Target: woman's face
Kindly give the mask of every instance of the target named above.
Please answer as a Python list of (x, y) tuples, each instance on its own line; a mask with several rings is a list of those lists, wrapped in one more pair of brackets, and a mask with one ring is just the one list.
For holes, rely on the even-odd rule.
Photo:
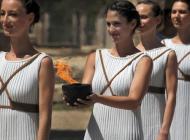
[(119, 43), (124, 42), (128, 39), (128, 37), (132, 36), (134, 28), (134, 25), (132, 25), (132, 22), (128, 22), (126, 18), (121, 15), (116, 11), (108, 10), (106, 17), (107, 29), (108, 32), (115, 44)]
[(141, 25), (140, 25), (139, 29), (141, 33), (144, 33), (148, 31), (155, 30), (157, 26), (160, 22), (160, 17), (154, 17), (154, 14), (152, 10), (152, 5), (146, 4), (138, 4), (136, 7), (137, 10), (140, 16), (141, 21)]
[(186, 29), (190, 28), (190, 12), (187, 4), (183, 2), (175, 2), (172, 7), (171, 15), (171, 19), (173, 24), (176, 29)]
[(19, 0), (3, 0), (1, 4), (0, 19), (4, 33), (7, 36), (11, 37), (18, 36), (23, 34), (28, 33), (28, 31), (30, 27), (32, 20), (33, 20), (31, 14), (26, 14), (26, 10), (23, 6), (22, 2)]

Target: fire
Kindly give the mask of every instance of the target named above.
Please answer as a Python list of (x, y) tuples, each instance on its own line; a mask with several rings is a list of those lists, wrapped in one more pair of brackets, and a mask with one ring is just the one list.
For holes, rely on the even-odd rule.
[(56, 71), (56, 75), (57, 75), (62, 79), (68, 83), (70, 84), (77, 83), (79, 82), (75, 80), (72, 78), (72, 72), (71, 68), (67, 63), (62, 60), (57, 60), (55, 64)]

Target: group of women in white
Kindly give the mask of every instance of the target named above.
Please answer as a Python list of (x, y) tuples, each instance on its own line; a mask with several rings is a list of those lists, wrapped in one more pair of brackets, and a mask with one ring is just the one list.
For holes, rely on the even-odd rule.
[(136, 7), (137, 11), (138, 11), (141, 18), (140, 36), (141, 40), (137, 47), (139, 50), (146, 51), (153, 60), (153, 67), (149, 88), (153, 86), (158, 87), (165, 87), (165, 99), (164, 94), (160, 94), (161, 89), (156, 91), (149, 91), (149, 89), (142, 102), (141, 109), (142, 124), (143, 128), (144, 140), (190, 140), (190, 134), (188, 131), (190, 127), (190, 122), (188, 118), (190, 117), (190, 106), (189, 102), (190, 96), (189, 97), (190, 87), (190, 78), (189, 80), (190, 68), (189, 62), (190, 56), (190, 37), (189, 39), (190, 31), (190, 1), (186, 0), (174, 0), (172, 4), (171, 11), (171, 21), (173, 25), (176, 30), (176, 34), (173, 38), (160, 40), (157, 34), (157, 27), (161, 21), (158, 8), (159, 9), (158, 5), (154, 2), (149, 1), (139, 2)]
[[(83, 83), (88, 83), (92, 84), (94, 94), (89, 97), (94, 104), (93, 110), (84, 138), (86, 140), (114, 140), (118, 139), (123, 140), (190, 140), (190, 135), (189, 131), (190, 125), (190, 110), (189, 97), (190, 87), (190, 67), (189, 63), (190, 55), (190, 1), (186, 0), (174, 0), (171, 9), (171, 21), (176, 30), (176, 34), (173, 38), (167, 39), (162, 39), (158, 34), (157, 27), (161, 24), (162, 18), (162, 11), (160, 7), (156, 2), (149, 0), (138, 2), (135, 8), (129, 1), (123, 0), (116, 0), (108, 6), (105, 13), (105, 17), (107, 25), (107, 31), (112, 38), (114, 43), (114, 47), (107, 49), (99, 49), (94, 53), (90, 54), (87, 61), (83, 79)], [(133, 34), (136, 27), (140, 36), (140, 43), (135, 47), (132, 41)], [(90, 104), (90, 101), (80, 101), (84, 104)], [(103, 92), (106, 87), (107, 90)], [(149, 74), (151, 70), (151, 76)]]

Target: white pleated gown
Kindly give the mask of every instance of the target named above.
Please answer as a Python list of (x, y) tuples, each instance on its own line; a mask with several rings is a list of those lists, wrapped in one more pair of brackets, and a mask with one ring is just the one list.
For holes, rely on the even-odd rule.
[[(163, 93), (150, 92), (148, 91), (142, 101), (141, 108), (142, 123), (143, 127), (144, 140), (156, 140), (156, 136), (158, 135), (162, 122), (165, 108), (165, 91), (163, 91)], [(161, 56), (154, 60), (153, 61), (153, 68), (151, 77), (150, 81), (149, 86), (165, 88), (165, 69), (167, 62), (168, 55), (171, 50), (165, 47), (159, 47), (161, 48), (156, 48), (145, 52), (153, 59), (162, 54)]]
[[(18, 111), (17, 110), (5, 109), (0, 108), (0, 140), (36, 140), (38, 127), (39, 118), (39, 114), (37, 113), (33, 113)], [(40, 65), (42, 58), (46, 57), (47, 56), (43, 53), (42, 53), (29, 65), (15, 75), (12, 79), (7, 86), (7, 90), (8, 90), (13, 101), (15, 101), (21, 103), (38, 104), (39, 98), (39, 88), (38, 84), (39, 72)], [(5, 82), (13, 72), (17, 69), (22, 65), (27, 62), (30, 58), (23, 60), (13, 61), (9, 61), (5, 59), (5, 52), (4, 52), (0, 54), (0, 75), (3, 81)], [(9, 102), (8, 98), (5, 92), (3, 92), (0, 96), (0, 105), (10, 105)]]
[[(173, 121), (172, 122), (170, 134), (171, 134), (171, 140), (190, 140), (190, 81), (178, 80), (178, 87), (177, 91), (176, 104)], [(164, 41), (167, 47), (169, 47), (175, 50), (177, 56), (178, 62), (179, 62), (186, 53), (190, 52), (190, 45), (174, 44), (171, 39), (165, 39)], [(178, 67), (186, 74), (190, 75), (190, 55), (188, 55), (179, 65)], [(178, 70), (178, 76), (179, 78), (183, 76), (181, 74)]]
[[(136, 110), (131, 110), (119, 109), (107, 106), (99, 103), (95, 103), (93, 110), (85, 135), (84, 140), (143, 140), (142, 126), (141, 121), (140, 112), (140, 108)], [(142, 55), (135, 60), (122, 72), (112, 81), (111, 87), (115, 95), (120, 96), (127, 96), (129, 91), (130, 85), (132, 81), (134, 74), (136, 65), (142, 57)], [(103, 49), (102, 52), (103, 59), (105, 66), (106, 71), (109, 80), (126, 64), (131, 60), (138, 54), (131, 55), (126, 57), (116, 57), (111, 55), (108, 49)], [(96, 51), (95, 68), (95, 72), (92, 83), (92, 88), (94, 93), (100, 93), (107, 84), (103, 71), (98, 51)], [(112, 96), (109, 87), (104, 94), (106, 96)]]

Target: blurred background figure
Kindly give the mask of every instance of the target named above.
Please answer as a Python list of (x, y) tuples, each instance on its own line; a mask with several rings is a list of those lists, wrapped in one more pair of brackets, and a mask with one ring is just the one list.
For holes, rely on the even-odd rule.
[(189, 94), (190, 90), (190, 67), (189, 63), (190, 59), (190, 37), (189, 39), (190, 33), (190, 1), (188, 0), (174, 0), (173, 4), (172, 5), (171, 17), (173, 25), (176, 28), (177, 32), (175, 36), (173, 38), (169, 39), (165, 39), (164, 42), (166, 46), (171, 48), (175, 50), (177, 55), (178, 63), (178, 86), (176, 102), (176, 106), (174, 114), (174, 116), (171, 127), (171, 139), (174, 140), (188, 140), (190, 139), (190, 135), (189, 131), (190, 127), (190, 119), (189, 121), (190, 113), (190, 98)]
[[(138, 2), (136, 8), (139, 13), (141, 20), (141, 25), (139, 28), (140, 38), (140, 42), (136, 47), (143, 52), (146, 51), (153, 60), (153, 70), (147, 94), (145, 96), (142, 102), (141, 109), (142, 120), (143, 128), (144, 140), (169, 140), (169, 132), (175, 106), (176, 95), (177, 81), (177, 61), (175, 52), (168, 48), (164, 46), (161, 42), (161, 38), (158, 37), (158, 33), (157, 28), (161, 21), (162, 11), (160, 7), (156, 2), (149, 0), (145, 1)], [(166, 91), (166, 99), (165, 96), (165, 89)]]

